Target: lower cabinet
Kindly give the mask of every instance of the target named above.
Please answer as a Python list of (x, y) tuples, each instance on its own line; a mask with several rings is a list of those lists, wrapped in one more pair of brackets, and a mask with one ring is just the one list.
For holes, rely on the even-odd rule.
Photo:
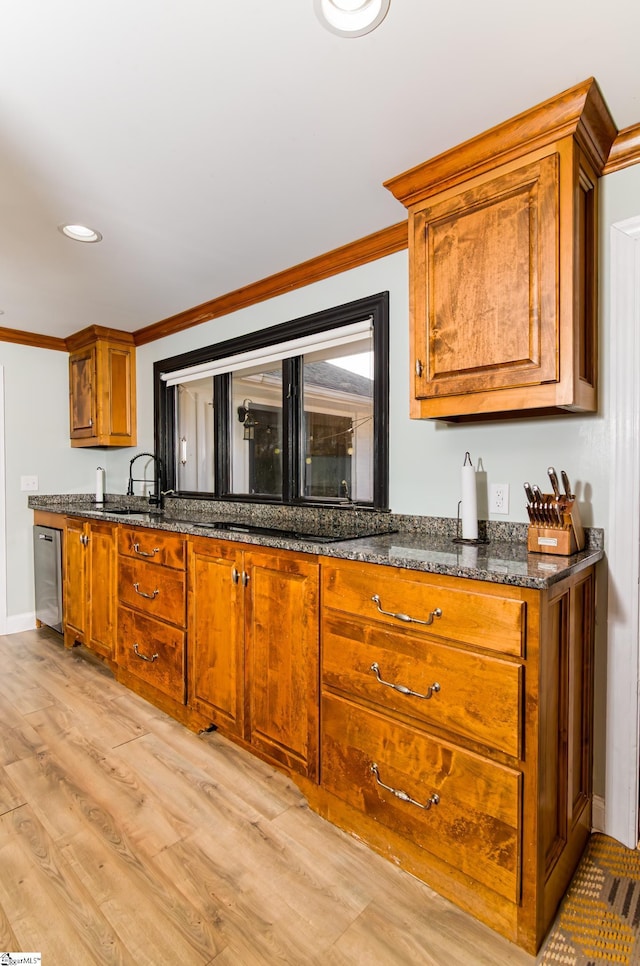
[(319, 700), (318, 639), (318, 597), (319, 567), (316, 557), (285, 551), (243, 551), (239, 545), (206, 538), (190, 539), (189, 574), (189, 703), (222, 730), (241, 739), (255, 751), (297, 773), (316, 781), (318, 773), (318, 704)]
[(115, 660), (116, 620), (116, 544), (115, 529), (112, 524), (67, 517), (65, 527), (64, 638), (67, 648), (79, 642), (109, 661)]
[(323, 561), (321, 789), (314, 804), (321, 813), (419, 877), (441, 893), (534, 955), (538, 950), (584, 849), (591, 827), (592, 693), (595, 577), (593, 568), (565, 579), (544, 592), (344, 561)]
[(111, 663), (119, 680), (195, 730), (211, 724), (259, 756), (286, 769), (295, 778), (315, 810), (429, 884), (434, 889), (529, 952), (536, 954), (577, 866), (591, 830), (592, 721), (595, 570), (590, 566), (541, 591), (290, 551), (250, 547), (246, 544), (68, 517), (65, 542), (65, 644), (81, 642)]

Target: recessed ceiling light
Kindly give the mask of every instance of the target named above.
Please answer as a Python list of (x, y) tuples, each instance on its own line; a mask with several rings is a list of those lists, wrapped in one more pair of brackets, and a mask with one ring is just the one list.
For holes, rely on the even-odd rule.
[(372, 31), (382, 22), (388, 11), (391, 0), (314, 0), (315, 11), (321, 23), (330, 31), (343, 37), (359, 37)]
[(59, 231), (72, 240), (89, 243), (101, 241), (103, 237), (101, 233), (96, 230), (83, 225), (74, 224), (62, 225), (58, 226)]

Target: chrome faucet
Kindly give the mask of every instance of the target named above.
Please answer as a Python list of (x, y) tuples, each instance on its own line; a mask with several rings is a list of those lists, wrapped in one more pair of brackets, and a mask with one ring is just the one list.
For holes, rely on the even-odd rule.
[(172, 490), (162, 491), (162, 463), (159, 457), (152, 453), (144, 452), (136, 455), (130, 461), (129, 474), (129, 478), (127, 490), (127, 496), (133, 496), (134, 491), (132, 485), (136, 482), (148, 482), (145, 477), (137, 478), (133, 478), (133, 464), (140, 458), (145, 457), (154, 461), (155, 469), (154, 492), (149, 495), (149, 504), (157, 506), (160, 510), (164, 508), (164, 497), (170, 493), (175, 492)]

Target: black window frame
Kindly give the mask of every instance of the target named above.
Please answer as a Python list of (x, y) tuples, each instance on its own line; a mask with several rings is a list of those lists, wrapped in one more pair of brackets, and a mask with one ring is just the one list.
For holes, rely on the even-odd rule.
[(351, 500), (310, 498), (299, 495), (301, 424), (300, 400), (302, 380), (300, 356), (283, 360), (283, 382), (290, 390), (283, 394), (283, 491), (280, 497), (230, 492), (229, 389), (229, 375), (214, 377), (215, 462), (213, 467), (217, 493), (176, 490), (175, 459), (175, 386), (167, 386), (162, 375), (185, 368), (219, 361), (228, 356), (272, 346), (293, 339), (312, 335), (351, 324), (370, 317), (372, 321), (374, 353), (374, 394), (373, 501), (354, 501), (357, 506), (388, 510), (389, 461), (388, 456), (389, 384), (389, 295), (387, 291), (181, 354), (154, 363), (154, 406), (155, 452), (160, 458), (163, 469), (163, 488), (174, 490), (180, 498), (219, 501), (271, 503), (279, 505), (330, 506), (353, 505)]

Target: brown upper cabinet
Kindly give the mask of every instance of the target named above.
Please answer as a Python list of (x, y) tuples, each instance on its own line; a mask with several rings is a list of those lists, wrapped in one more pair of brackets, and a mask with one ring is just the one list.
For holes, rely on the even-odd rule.
[(409, 209), (411, 364), (411, 417), (465, 420), (497, 416), (597, 411), (597, 235), (598, 181), (617, 131), (595, 80), (591, 79), (384, 184)]
[(133, 336), (128, 333), (92, 325), (66, 340), (69, 349), (70, 435), (72, 447), (102, 446), (136, 446), (135, 346)]

